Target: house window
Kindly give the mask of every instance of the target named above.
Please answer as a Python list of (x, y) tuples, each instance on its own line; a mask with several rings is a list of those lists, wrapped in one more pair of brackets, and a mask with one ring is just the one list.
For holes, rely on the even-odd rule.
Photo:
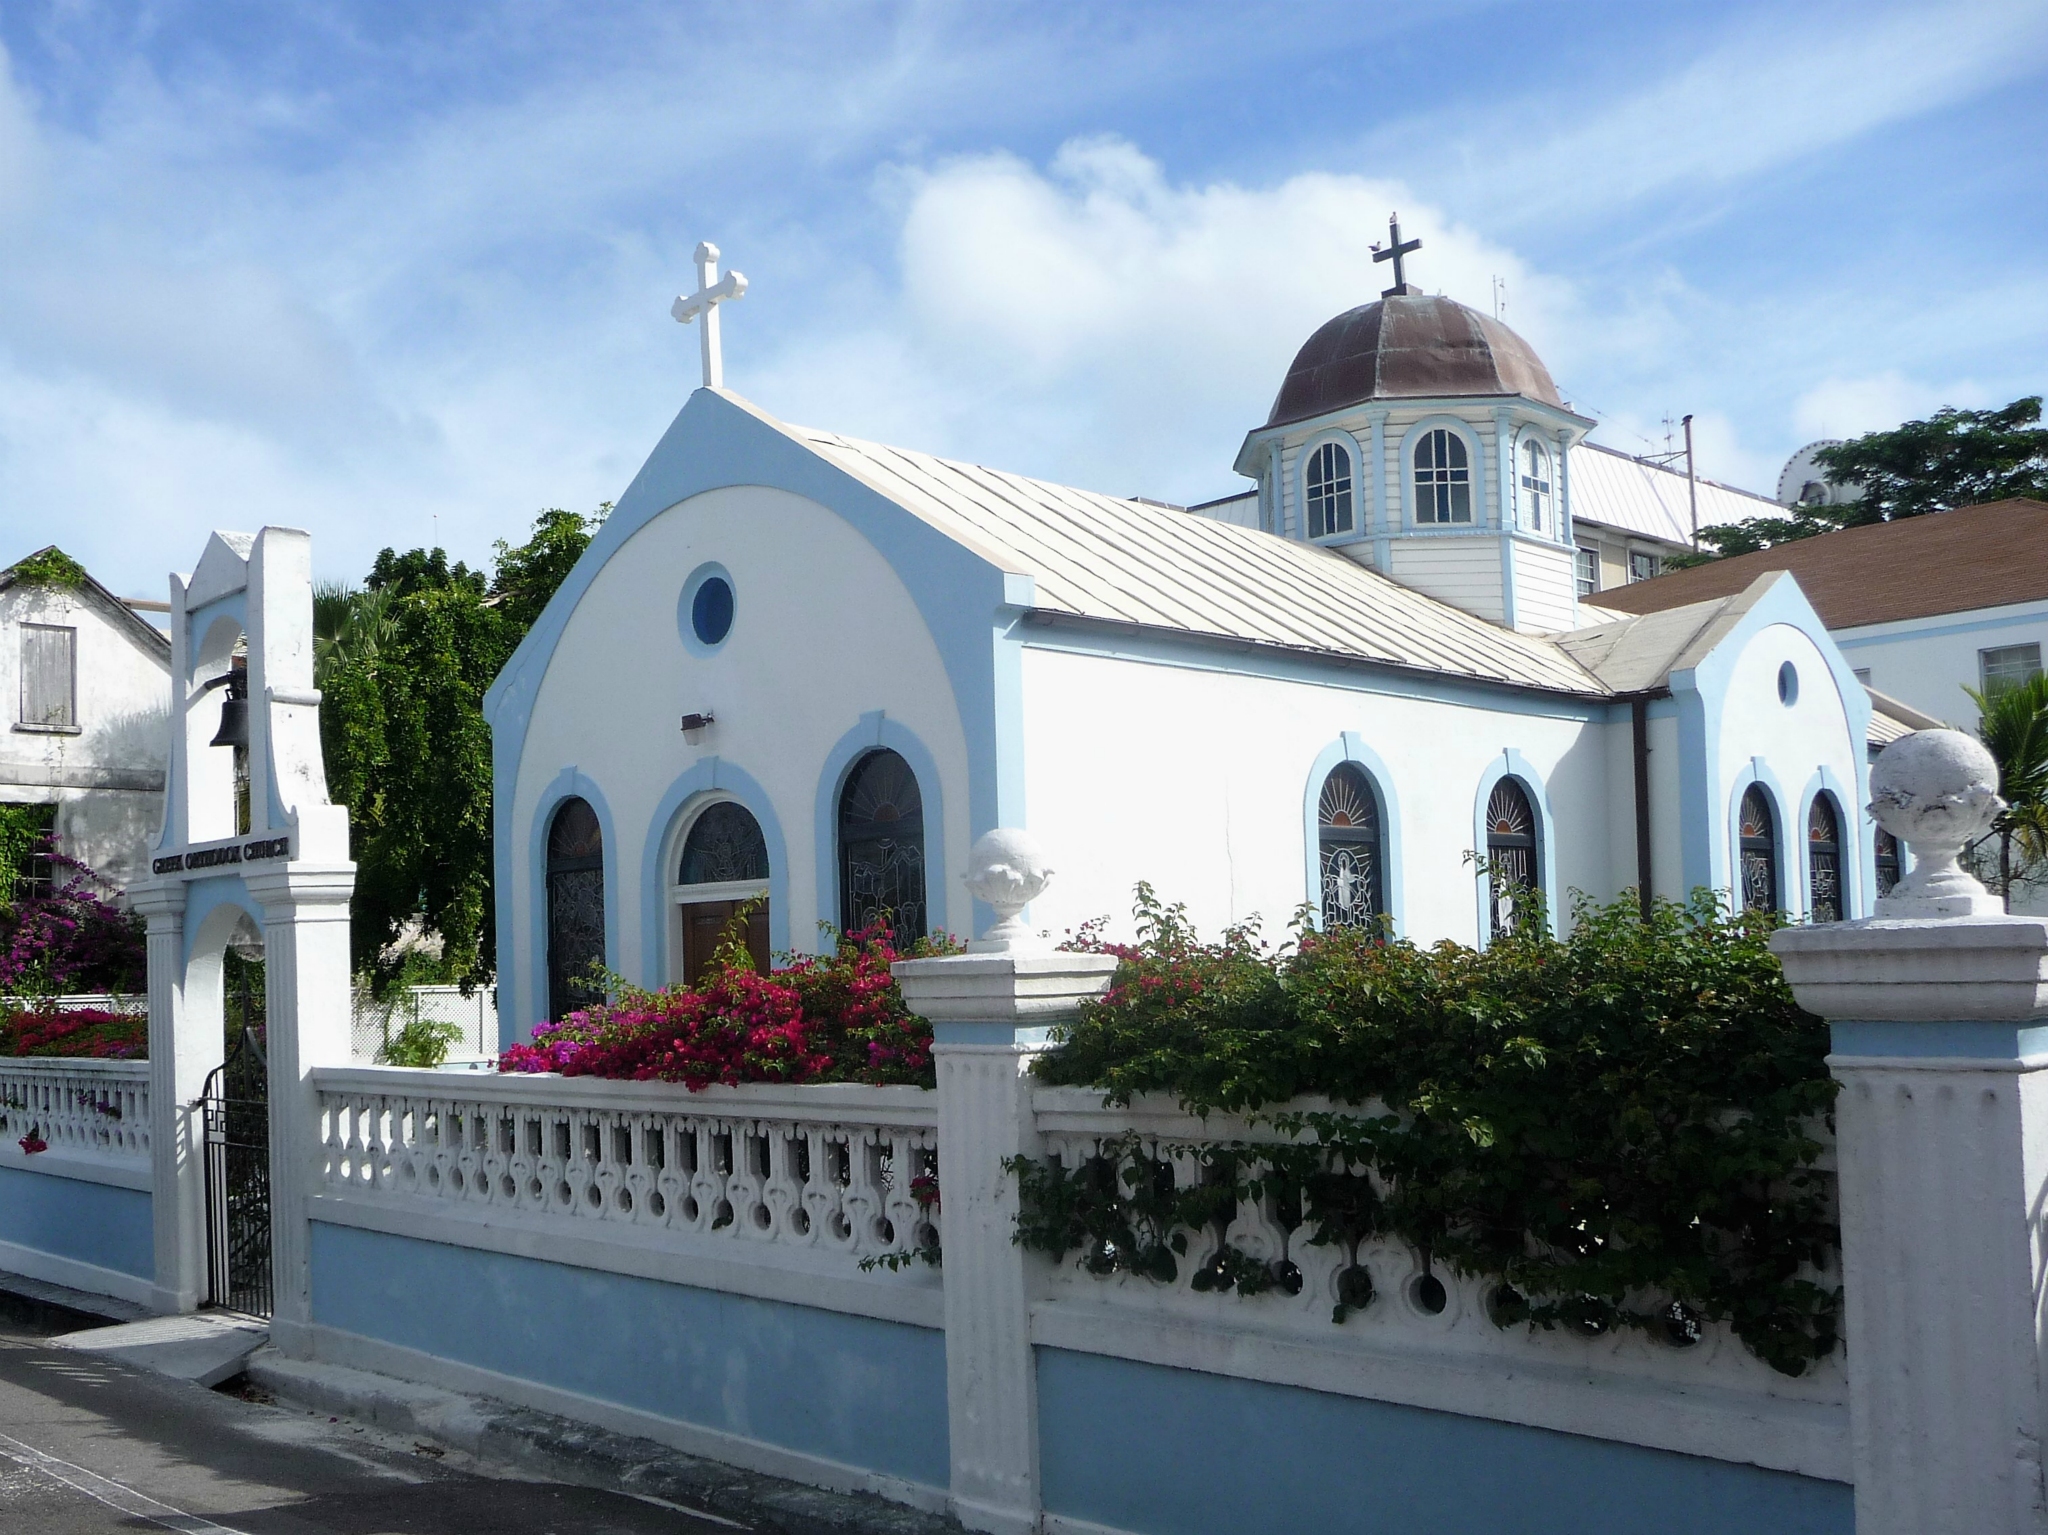
[(31, 729), (76, 730), (76, 632), (75, 628), (23, 623), (21, 627), (21, 673), (20, 724)]
[(1384, 910), (1382, 838), (1377, 796), (1365, 773), (1349, 763), (1339, 765), (1326, 777), (1317, 806), (1322, 925), (1325, 931), (1348, 927), (1371, 927)]
[(921, 792), (906, 759), (891, 750), (876, 750), (861, 759), (850, 774), (840, 802), (839, 835), (842, 929), (854, 933), (878, 924), (886, 928), (899, 951), (906, 951), (926, 930), (926, 893)]
[(674, 897), (679, 908), (681, 981), (694, 985), (710, 967), (719, 945), (742, 910), (746, 909), (745, 945), (756, 971), (766, 974), (773, 964), (769, 944), (769, 914), (766, 898), (769, 867), (765, 841), (755, 816), (736, 803), (720, 802), (707, 807), (692, 824), (681, 853)]
[(1600, 565), (1598, 549), (1581, 546), (1575, 549), (1575, 568), (1578, 596), (1583, 599), (1593, 597), (1600, 589)]
[(1843, 918), (1840, 873), (1840, 844), (1839, 819), (1832, 797), (1824, 792), (1816, 795), (1809, 813), (1808, 837), (1809, 891), (1809, 920), (1818, 923), (1838, 922)]
[(1538, 886), (1538, 854), (1534, 812), (1526, 791), (1516, 779), (1503, 777), (1491, 791), (1486, 812), (1486, 845), (1487, 875), (1491, 892), (1491, 932), (1496, 937), (1516, 929), (1527, 913), (1531, 897)]
[(1315, 448), (1309, 455), (1306, 473), (1306, 498), (1310, 538), (1319, 538), (1350, 532), (1353, 527), (1351, 458), (1338, 443), (1326, 442)]
[(577, 1008), (587, 1007), (602, 997), (602, 984), (594, 970), (605, 962), (604, 854), (601, 827), (592, 807), (582, 798), (566, 799), (555, 813), (548, 837), (546, 874), (548, 933), (549, 1018), (558, 1020)]
[(1902, 877), (1902, 864), (1898, 840), (1890, 832), (1878, 828), (1874, 838), (1877, 893), (1879, 897), (1888, 896)]
[(1779, 910), (1776, 844), (1774, 818), (1768, 796), (1761, 786), (1752, 784), (1740, 802), (1738, 834), (1740, 861), (1740, 896), (1744, 909), (1771, 911)]
[(2038, 642), (1980, 650), (1980, 692), (1989, 693), (2029, 682), (2042, 674), (2041, 646)]
[(1469, 456), (1462, 436), (1450, 430), (1441, 428), (1425, 432), (1417, 443), (1413, 455), (1418, 523), (1470, 523), (1472, 519)]
[(1631, 551), (1629, 555), (1629, 581), (1634, 582), (1652, 579), (1659, 575), (1660, 557), (1653, 552)]
[(1524, 440), (1521, 471), (1521, 484), (1527, 527), (1540, 532), (1545, 525), (1551, 494), (1551, 486), (1549, 456), (1542, 443), (1532, 437)]

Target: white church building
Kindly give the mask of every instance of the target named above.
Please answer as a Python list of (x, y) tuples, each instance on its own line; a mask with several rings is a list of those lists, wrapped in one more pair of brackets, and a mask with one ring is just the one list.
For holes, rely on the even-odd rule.
[(1574, 890), (1605, 900), (1635, 887), (1678, 899), (1697, 886), (1819, 920), (1868, 914), (1875, 877), (1862, 788), (1869, 701), (1794, 580), (1768, 574), (1735, 595), (1637, 618), (1583, 604), (1574, 567), (1573, 475), (1591, 421), (1568, 408), (1535, 352), (1499, 321), (1402, 283), (1311, 336), (1235, 460), (1256, 485), (1260, 526), (1249, 527), (787, 424), (720, 386), (713, 304), (745, 289), (700, 257), (703, 292), (676, 312), (705, 318), (705, 376), (493, 688), (501, 1016), (508, 1037), (573, 1005), (592, 959), (643, 985), (688, 976), (738, 900), (766, 895), (757, 949), (815, 949), (823, 924), (971, 933), (987, 924), (962, 885), (969, 844), (991, 827), (1028, 827), (1048, 849), (1059, 878), (1026, 916), (1055, 935), (1104, 915), (1121, 931), (1141, 880), (1209, 931), (1256, 919), (1276, 938), (1303, 907), (1322, 925), (1385, 921), (1402, 937), (1480, 943), (1542, 901), (1561, 914)]

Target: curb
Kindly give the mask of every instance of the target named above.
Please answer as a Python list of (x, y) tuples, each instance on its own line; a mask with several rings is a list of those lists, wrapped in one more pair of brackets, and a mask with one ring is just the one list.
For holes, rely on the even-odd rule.
[(246, 1378), (288, 1404), (361, 1421), (391, 1433), (423, 1439), (538, 1478), (663, 1501), (773, 1535), (816, 1535), (828, 1531), (859, 1535), (961, 1535), (962, 1525), (948, 1518), (895, 1504), (871, 1494), (830, 1492), (679, 1452), (666, 1446), (482, 1396), (472, 1396), (342, 1366), (287, 1358), (268, 1346), (249, 1358)]

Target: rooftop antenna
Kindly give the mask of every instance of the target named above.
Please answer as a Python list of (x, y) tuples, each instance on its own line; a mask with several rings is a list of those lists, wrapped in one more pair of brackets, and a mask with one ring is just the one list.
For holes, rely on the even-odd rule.
[(1492, 279), (1494, 317), (1497, 321), (1502, 319), (1506, 305), (1506, 283), (1496, 274)]

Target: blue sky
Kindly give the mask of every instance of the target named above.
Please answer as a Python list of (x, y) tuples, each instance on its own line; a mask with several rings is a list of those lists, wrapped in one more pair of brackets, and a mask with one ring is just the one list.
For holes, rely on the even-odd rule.
[(696, 337), (667, 318), (697, 240), (711, 237), (753, 285), (726, 318), (727, 383), (778, 416), (1115, 492), (1194, 501), (1238, 487), (1228, 465), (1309, 331), (1386, 284), (1367, 251), (1393, 208), (1425, 243), (1410, 278), (1484, 309), (1502, 278), (1506, 313), (1615, 447), (1662, 446), (1664, 415), (1697, 414), (1703, 471), (1763, 491), (1799, 443), (2048, 388), (2048, 4), (1841, 5), (1385, 4), (368, 4), (7, 2), (0, 32), (0, 554), (59, 541), (124, 593), (161, 596), (166, 569), (190, 567), (209, 527), (308, 526), (323, 575), (358, 576), (380, 546), (437, 542), (475, 562), (545, 505), (585, 509), (618, 493), (697, 380)]

